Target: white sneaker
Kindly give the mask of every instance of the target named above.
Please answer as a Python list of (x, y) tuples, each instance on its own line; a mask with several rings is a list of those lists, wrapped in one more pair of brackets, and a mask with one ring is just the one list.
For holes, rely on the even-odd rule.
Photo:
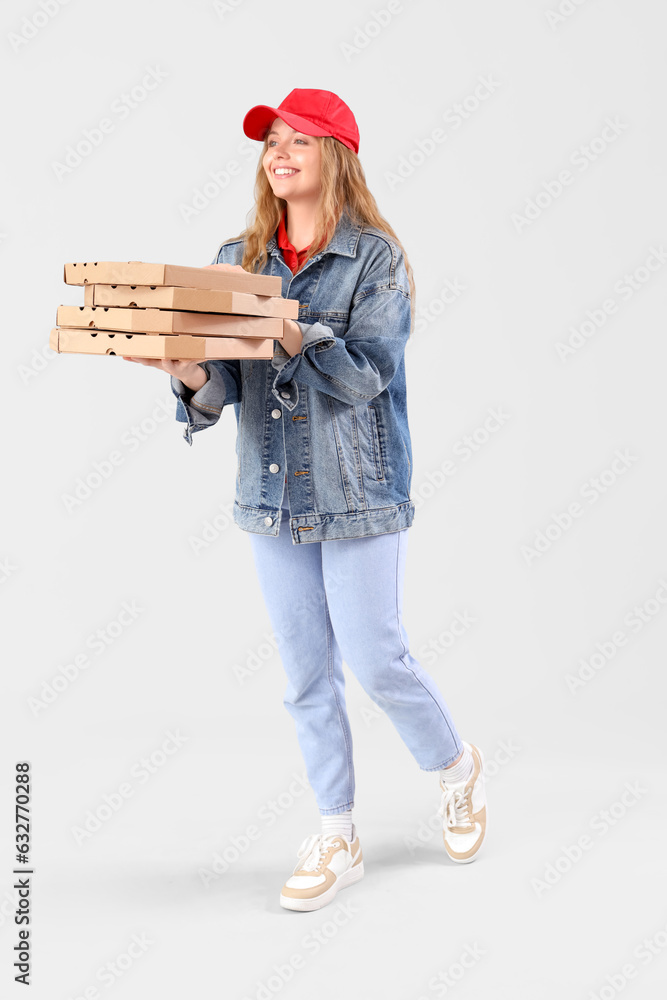
[(452, 860), (461, 863), (467, 863), (473, 861), (482, 846), (486, 830), (486, 805), (485, 782), (483, 770), (483, 755), (479, 748), (464, 741), (463, 745), (473, 754), (473, 772), (467, 781), (449, 784), (440, 781), (440, 787), (443, 793), (438, 813), (443, 816), (443, 838), (446, 851)]
[(313, 910), (323, 907), (333, 899), (339, 890), (361, 879), (364, 873), (363, 859), (356, 828), (353, 823), (351, 843), (340, 834), (312, 834), (304, 840), (297, 852), (299, 858), (304, 860), (297, 864), (292, 874), (283, 887), (280, 898), (281, 906), (294, 910)]

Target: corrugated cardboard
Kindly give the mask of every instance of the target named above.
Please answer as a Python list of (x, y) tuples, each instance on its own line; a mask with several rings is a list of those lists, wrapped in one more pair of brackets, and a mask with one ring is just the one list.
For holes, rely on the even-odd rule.
[(231, 291), (198, 289), (170, 286), (134, 286), (93, 283), (84, 286), (84, 303), (88, 305), (170, 309), (174, 310), (259, 316), (298, 319), (299, 303), (297, 299), (293, 299)]
[(283, 320), (277, 318), (185, 312), (157, 309), (75, 306), (60, 305), (57, 311), (57, 325), (63, 327), (155, 334), (186, 334), (202, 336), (215, 336), (283, 339)]
[(272, 359), (274, 351), (273, 339), (228, 338), (224, 337), (202, 337), (179, 335), (156, 335), (98, 332), (57, 327), (51, 330), (49, 342), (51, 349), (60, 353), (107, 354), (136, 357), (180, 359), (184, 360)]
[(230, 291), (240, 291), (263, 295), (281, 296), (282, 284), (280, 276), (258, 275), (240, 271), (225, 271), (203, 267), (193, 267), (147, 263), (139, 261), (115, 262), (67, 262), (64, 267), (64, 279), (67, 284), (82, 285), (89, 283), (136, 285), (169, 285)]

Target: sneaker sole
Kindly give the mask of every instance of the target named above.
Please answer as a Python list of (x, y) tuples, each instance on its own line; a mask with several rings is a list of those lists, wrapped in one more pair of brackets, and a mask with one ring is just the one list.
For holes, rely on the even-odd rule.
[(453, 857), (447, 849), (447, 845), (445, 845), (448, 859), (453, 862), (459, 864), (468, 864), (475, 861), (478, 857), (484, 845), (486, 831), (484, 837), (478, 848), (474, 854), (468, 858), (465, 859)]
[(318, 909), (328, 904), (335, 896), (338, 891), (360, 880), (364, 874), (364, 864), (363, 859), (359, 864), (343, 873), (329, 889), (317, 897), (305, 898), (288, 897), (280, 894), (280, 905), (291, 910), (308, 911)]

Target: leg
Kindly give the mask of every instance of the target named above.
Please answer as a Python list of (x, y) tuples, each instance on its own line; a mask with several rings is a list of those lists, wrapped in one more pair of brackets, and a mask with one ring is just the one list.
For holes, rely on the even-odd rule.
[(327, 600), (335, 634), (344, 659), (369, 695), (387, 714), (422, 770), (436, 771), (450, 765), (461, 755), (463, 744), (436, 683), (409, 652), (407, 635), (402, 623), (403, 590), (408, 528), (376, 536), (326, 541), (322, 543), (322, 564)]
[(320, 813), (325, 815), (343, 812), (353, 807), (355, 784), (352, 755), (352, 737), (345, 702), (342, 657), (331, 625), (322, 576), (321, 543), (294, 545), (287, 529), (286, 516), (282, 513), (280, 533), (277, 537), (249, 533), (257, 573), (288, 682), (283, 703), (295, 722), (298, 740)]

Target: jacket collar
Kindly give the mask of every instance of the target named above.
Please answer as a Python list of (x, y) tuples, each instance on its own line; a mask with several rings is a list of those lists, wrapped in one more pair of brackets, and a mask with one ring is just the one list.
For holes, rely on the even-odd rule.
[[(317, 259), (323, 253), (335, 253), (351, 257), (356, 256), (357, 244), (362, 231), (361, 227), (353, 223), (346, 210), (344, 210), (331, 240), (323, 251), (318, 252), (313, 259)], [(266, 246), (267, 252), (275, 256), (281, 253), (277, 241), (277, 231), (267, 242)]]

